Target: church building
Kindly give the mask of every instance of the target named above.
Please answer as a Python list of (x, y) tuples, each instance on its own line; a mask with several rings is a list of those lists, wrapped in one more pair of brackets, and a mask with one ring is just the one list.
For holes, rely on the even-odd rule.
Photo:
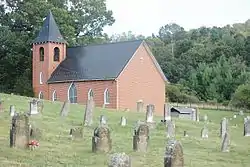
[(86, 104), (87, 100), (92, 96), (97, 107), (104, 107), (119, 110), (123, 110), (127, 109), (131, 111), (136, 111), (136, 102), (140, 100), (144, 102), (144, 111), (147, 104), (155, 104), (155, 113), (162, 116), (165, 100), (165, 84), (167, 80), (164, 74), (152, 53), (149, 47), (144, 40), (140, 40), (83, 46), (67, 47), (67, 43), (62, 36), (51, 12), (49, 12), (37, 37), (33, 42), (33, 88), (35, 96), (41, 99), (45, 99), (53, 101), (70, 101), (70, 103), (75, 103)]

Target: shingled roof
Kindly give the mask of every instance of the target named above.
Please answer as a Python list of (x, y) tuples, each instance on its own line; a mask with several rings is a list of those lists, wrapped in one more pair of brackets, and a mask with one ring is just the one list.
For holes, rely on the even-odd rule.
[(79, 46), (77, 47), (67, 48), (67, 54), (66, 59), (62, 61), (52, 74), (47, 83), (61, 82), (74, 81), (99, 80), (113, 80), (118, 77), (118, 76), (132, 57), (140, 45), (142, 44), (143, 40), (136, 40), (134, 41), (128, 41), (124, 42), (110, 43), (98, 45)]
[(32, 42), (34, 43), (51, 42), (67, 43), (64, 39), (60, 32), (58, 27), (52, 14), (50, 10), (49, 13), (44, 21), (43, 25), (40, 31), (38, 37)]

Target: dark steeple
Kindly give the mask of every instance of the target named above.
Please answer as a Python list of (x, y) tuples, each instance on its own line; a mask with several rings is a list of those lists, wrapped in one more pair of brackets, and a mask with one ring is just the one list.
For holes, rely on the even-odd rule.
[(49, 11), (49, 13), (44, 21), (43, 25), (40, 31), (38, 37), (32, 42), (34, 43), (51, 42), (67, 43), (64, 39), (60, 32), (58, 27), (55, 21), (51, 11)]

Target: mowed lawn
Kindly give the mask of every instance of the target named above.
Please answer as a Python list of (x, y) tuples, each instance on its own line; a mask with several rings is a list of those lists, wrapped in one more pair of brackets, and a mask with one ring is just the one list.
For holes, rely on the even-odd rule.
[[(81, 105), (71, 104), (69, 116), (62, 119), (59, 115), (62, 105), (61, 101), (55, 103), (48, 101), (44, 102), (45, 106), (42, 115), (31, 118), (30, 122), (42, 131), (42, 136), (39, 140), (41, 147), (34, 151), (9, 148), (9, 130), (10, 126), (9, 105), (15, 105), (17, 111), (26, 112), (29, 108), (29, 98), (12, 95), (0, 94), (1, 97), (4, 102), (5, 112), (0, 114), (0, 166), (7, 167), (15, 166), (24, 167), (55, 167), (59, 166), (66, 167), (105, 167), (109, 158), (109, 154), (96, 153), (92, 153), (91, 139), (94, 129), (99, 123), (99, 119), (100, 115), (106, 115), (108, 123), (111, 130), (112, 146), (112, 151), (109, 153), (124, 152), (130, 155), (132, 159), (132, 167), (163, 167), (163, 162), (167, 140), (165, 127), (160, 122), (161, 117), (154, 117), (157, 124), (157, 128), (150, 131), (150, 138), (149, 149), (147, 153), (134, 152), (132, 148), (132, 139), (134, 126), (136, 121), (145, 119), (145, 113), (127, 112), (119, 112), (100, 108), (96, 108), (94, 112), (94, 125), (90, 128), (85, 128), (83, 139), (69, 140), (69, 129), (78, 126), (82, 123), (84, 114), (85, 106)], [(237, 118), (229, 121), (230, 127), (231, 146), (229, 154), (220, 152), (221, 144), (221, 140), (219, 136), (220, 122), (222, 117), (232, 118), (237, 113), (220, 111), (210, 111), (200, 110), (200, 116), (207, 114), (210, 121), (208, 125), (209, 131), (209, 139), (201, 139), (200, 135), (204, 122), (196, 122), (185, 120), (175, 120), (176, 128), (176, 139), (181, 141), (183, 147), (184, 155), (185, 167), (250, 167), (250, 137), (243, 137), (243, 116), (237, 115)], [(126, 116), (128, 125), (124, 127), (119, 126), (120, 116)], [(185, 129), (188, 133), (189, 137), (182, 137)], [(239, 126), (234, 127), (235, 123)]]

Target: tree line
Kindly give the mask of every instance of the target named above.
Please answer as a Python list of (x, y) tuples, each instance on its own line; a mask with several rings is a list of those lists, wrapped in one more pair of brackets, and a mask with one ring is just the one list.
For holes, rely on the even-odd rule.
[(42, 25), (43, 19), (48, 13), (48, 9), (51, 9), (62, 34), (69, 44), (69, 46), (93, 44), (139, 39), (145, 39), (149, 45), (170, 83), (166, 87), (168, 100), (174, 102), (195, 102), (202, 101), (209, 102), (211, 101), (226, 104), (230, 104), (240, 107), (250, 108), (250, 87), (249, 83), (250, 75), (250, 19), (243, 23), (238, 23), (221, 27), (202, 27), (187, 31), (182, 27), (175, 23), (166, 24), (159, 28), (159, 32), (150, 36), (136, 35), (129, 31), (125, 33), (109, 36), (102, 31), (105, 26), (111, 26), (115, 21), (112, 11), (107, 10), (105, 0), (92, 1), (80, 0), (8, 0), (0, 6), (0, 92), (10, 93), (12, 92), (22, 95), (32, 96), (32, 57), (31, 42), (37, 35)]

